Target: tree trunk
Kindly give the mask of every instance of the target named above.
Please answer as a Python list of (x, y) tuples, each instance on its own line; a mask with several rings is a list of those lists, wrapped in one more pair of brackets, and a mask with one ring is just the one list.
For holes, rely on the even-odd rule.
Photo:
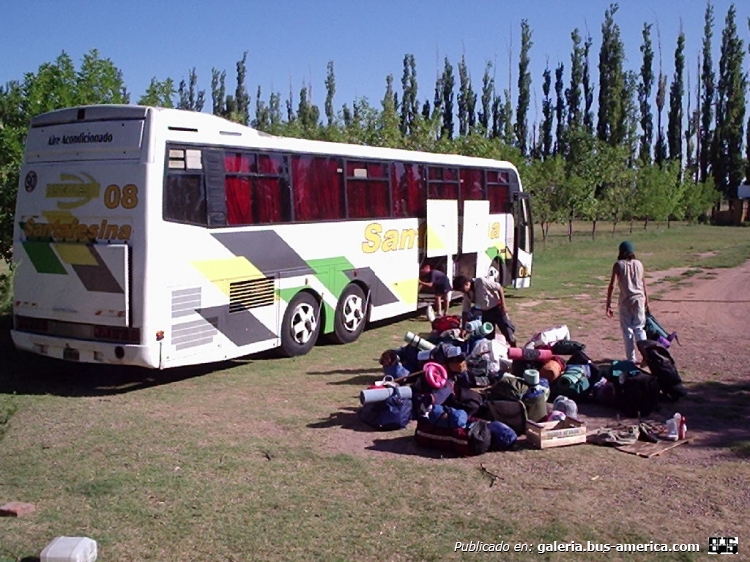
[(616, 227), (618, 223), (616, 220), (613, 220), (612, 235), (613, 239), (615, 235), (616, 233)]
[(596, 241), (596, 231), (597, 221), (595, 218), (592, 222), (592, 240)]
[(631, 234), (633, 233), (634, 223), (634, 219), (635, 218), (631, 217), (630, 224), (629, 233)]
[(648, 226), (648, 218), (647, 216), (644, 220), (644, 230), (647, 230)]
[(572, 218), (568, 218), (568, 241), (572, 243), (573, 229), (573, 222)]

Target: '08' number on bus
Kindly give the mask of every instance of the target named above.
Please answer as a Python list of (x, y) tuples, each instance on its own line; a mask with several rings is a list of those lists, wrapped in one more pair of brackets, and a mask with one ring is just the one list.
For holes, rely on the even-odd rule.
[(106, 189), (104, 193), (104, 203), (107, 208), (114, 209), (120, 206), (126, 209), (134, 209), (138, 204), (138, 188), (133, 184), (127, 184), (121, 188), (115, 184), (111, 184)]

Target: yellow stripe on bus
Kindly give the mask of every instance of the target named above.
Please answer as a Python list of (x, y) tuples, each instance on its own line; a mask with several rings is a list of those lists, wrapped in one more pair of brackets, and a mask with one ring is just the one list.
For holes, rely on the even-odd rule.
[(83, 244), (67, 243), (56, 243), (55, 248), (58, 254), (63, 261), (72, 265), (88, 265), (97, 266), (98, 264), (94, 256), (90, 251), (89, 247)]
[(231, 280), (240, 279), (244, 280), (264, 277), (264, 274), (255, 266), (244, 257), (234, 257), (232, 258), (192, 262), (192, 265), (197, 269), (223, 292), (228, 296), (229, 294), (229, 284), (226, 280)]
[(418, 282), (417, 278), (411, 278), (394, 282), (389, 285), (391, 289), (402, 302), (410, 304), (416, 305), (418, 292)]

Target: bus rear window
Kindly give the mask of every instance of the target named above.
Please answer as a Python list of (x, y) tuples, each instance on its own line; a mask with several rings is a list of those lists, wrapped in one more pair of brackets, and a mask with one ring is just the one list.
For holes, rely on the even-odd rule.
[(170, 173), (167, 177), (164, 189), (164, 218), (171, 221), (206, 226), (206, 203), (205, 190), (202, 179), (202, 175)]

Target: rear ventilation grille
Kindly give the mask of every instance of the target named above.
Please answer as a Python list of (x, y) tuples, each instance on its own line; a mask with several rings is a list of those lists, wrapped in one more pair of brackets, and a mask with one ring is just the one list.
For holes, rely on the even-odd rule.
[(229, 313), (240, 312), (249, 309), (271, 305), (275, 302), (274, 291), (274, 278), (263, 278), (252, 280), (230, 283), (230, 292)]

